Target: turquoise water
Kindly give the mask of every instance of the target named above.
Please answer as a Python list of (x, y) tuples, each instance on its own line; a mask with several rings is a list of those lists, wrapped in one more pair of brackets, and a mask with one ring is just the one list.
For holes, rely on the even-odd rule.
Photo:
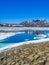
[(4, 43), (0, 43), (0, 48), (2, 48), (6, 46), (8, 46), (8, 44)]
[[(22, 34), (17, 34), (15, 35), (2, 40), (0, 40), (0, 48), (7, 46), (10, 46), (12, 44), (13, 46), (14, 43), (18, 43), (26, 41), (35, 40), (41, 39), (41, 37), (41, 36), (37, 36), (41, 34), (34, 34), (28, 33), (30, 34), (26, 33), (20, 33)], [(43, 34), (47, 36), (46, 37), (42, 37), (43, 38), (49, 38), (49, 34), (48, 36), (49, 32), (49, 31), (45, 31), (45, 34)], [(38, 38), (35, 38), (36, 37)]]

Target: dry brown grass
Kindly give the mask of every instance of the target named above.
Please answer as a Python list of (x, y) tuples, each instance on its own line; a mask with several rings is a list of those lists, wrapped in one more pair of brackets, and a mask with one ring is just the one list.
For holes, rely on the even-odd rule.
[[(16, 47), (4, 52), (0, 53), (0, 65), (49, 65), (49, 42), (43, 42), (45, 43), (42, 43), (38, 44), (40, 43), (35, 44), (29, 43), (31, 44), (27, 44), (21, 45), (21, 46), (16, 48)], [(13, 49), (13, 50), (12, 51), (12, 49)]]

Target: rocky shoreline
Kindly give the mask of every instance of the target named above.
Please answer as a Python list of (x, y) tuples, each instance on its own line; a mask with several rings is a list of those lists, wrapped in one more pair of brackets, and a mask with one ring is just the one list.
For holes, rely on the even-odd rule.
[(0, 52), (0, 65), (49, 65), (49, 42), (42, 42), (39, 44), (40, 43), (35, 44), (29, 43), (31, 44), (24, 44), (17, 47), (11, 48), (10, 50), (2, 52), (1, 54)]

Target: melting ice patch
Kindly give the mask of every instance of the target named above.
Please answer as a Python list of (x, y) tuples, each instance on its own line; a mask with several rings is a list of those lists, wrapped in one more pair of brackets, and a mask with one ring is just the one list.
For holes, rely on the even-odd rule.
[(2, 40), (11, 36), (15, 35), (17, 33), (0, 33), (0, 40)]
[(46, 38), (48, 36), (44, 34), (39, 34), (40, 35), (36, 35), (36, 37), (33, 38), (35, 39), (39, 39)]

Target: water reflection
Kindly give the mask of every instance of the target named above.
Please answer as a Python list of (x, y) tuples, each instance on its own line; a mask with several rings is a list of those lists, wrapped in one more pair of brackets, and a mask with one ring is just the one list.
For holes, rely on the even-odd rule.
[(40, 30), (24, 30), (22, 31), (23, 30), (17, 32), (24, 32), (30, 34), (45, 34), (45, 29), (44, 31)]

